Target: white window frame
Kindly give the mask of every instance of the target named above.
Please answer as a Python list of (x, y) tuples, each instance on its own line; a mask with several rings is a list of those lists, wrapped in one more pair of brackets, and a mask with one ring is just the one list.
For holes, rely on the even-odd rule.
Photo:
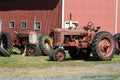
[(2, 19), (0, 19), (0, 32), (2, 32)]
[[(34, 25), (35, 24), (34, 30), (35, 29), (36, 30), (41, 30), (41, 22), (39, 21), (35, 21)], [(40, 23), (40, 28), (38, 29), (37, 27), (37, 23)]]
[[(21, 24), (21, 29), (27, 29), (27, 21), (22, 21)], [(23, 28), (22, 23), (26, 22), (24, 23), (26, 23), (26, 28)]]
[[(13, 29), (15, 28), (15, 21), (14, 20), (10, 20), (9, 25), (10, 28)], [(14, 26), (11, 26), (12, 21), (14, 24)]]

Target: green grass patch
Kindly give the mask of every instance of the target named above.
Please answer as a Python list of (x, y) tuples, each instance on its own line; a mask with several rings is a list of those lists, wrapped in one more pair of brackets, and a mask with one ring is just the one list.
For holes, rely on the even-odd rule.
[[(49, 57), (47, 56), (24, 56), (24, 57), (21, 55), (11, 55), (11, 57), (0, 57), (0, 67), (1, 73), (4, 75), (0, 75), (1, 78), (8, 77), (28, 77), (26, 78), (31, 77), (77, 77), (81, 76), (81, 78), (88, 78), (105, 77), (103, 76), (110, 78), (108, 77), (112, 78), (109, 80), (115, 80), (113, 79), (119, 78), (120, 74), (119, 76), (120, 70), (119, 72), (120, 55), (115, 55), (114, 58), (113, 57), (111, 61), (96, 61), (88, 60), (90, 61), (78, 60), (72, 60), (67, 54), (67, 58), (66, 60), (61, 62), (49, 61)], [(106, 66), (103, 65), (105, 64)], [(116, 66), (115, 68), (113, 67)], [(108, 67), (110, 68), (107, 68)], [(116, 69), (117, 68), (119, 69)], [(108, 72), (105, 72), (106, 71)], [(55, 75), (52, 75), (53, 74)]]
[(69, 58), (71, 57), (67, 56), (67, 60), (62, 62), (49, 61), (49, 57), (47, 56), (33, 56), (35, 57), (31, 56), (27, 56), (23, 57), (22, 55), (11, 55), (11, 57), (0, 57), (0, 67), (11, 67), (11, 68), (15, 67), (19, 67), (24, 68), (31, 67), (44, 68), (48, 68), (54, 66), (61, 66), (59, 67), (64, 66), (92, 66), (102, 64), (116, 63), (120, 63), (120, 55), (115, 55), (113, 59), (110, 61), (91, 61), (77, 60), (73, 60)]

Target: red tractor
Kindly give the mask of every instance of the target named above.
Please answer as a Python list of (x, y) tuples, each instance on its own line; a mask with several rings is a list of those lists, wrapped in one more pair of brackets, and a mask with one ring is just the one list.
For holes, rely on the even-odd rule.
[(52, 33), (51, 31), (51, 37), (52, 37), (54, 42), (53, 43), (53, 49), (50, 51), (49, 56), (50, 60), (58, 61), (62, 61), (66, 59), (65, 49), (66, 50), (67, 50), (69, 54), (72, 59), (87, 59), (90, 55), (90, 53), (93, 57), (94, 58), (98, 60), (111, 60), (113, 56), (115, 51), (114, 48), (115, 45), (113, 37), (110, 33), (106, 31), (102, 31), (98, 32), (100, 28), (101, 27), (94, 27), (94, 24), (91, 22), (90, 22), (82, 29), (73, 28), (67, 29), (54, 29)]
[(52, 47), (52, 42), (53, 42), (52, 38), (51, 38), (48, 36), (40, 34), (37, 34), (37, 33), (33, 31), (28, 31), (30, 30), (26, 31), (17, 30), (16, 32), (15, 30), (16, 38), (14, 40), (14, 47), (18, 47), (23, 55), (26, 56), (24, 55), (31, 56), (37, 56), (44, 55), (48, 55), (48, 54)]

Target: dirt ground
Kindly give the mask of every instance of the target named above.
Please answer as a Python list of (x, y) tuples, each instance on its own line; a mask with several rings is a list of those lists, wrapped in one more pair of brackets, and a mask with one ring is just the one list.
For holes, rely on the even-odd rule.
[(79, 67), (81, 66), (73, 67), (69, 66), (59, 67), (54, 66), (49, 68), (41, 68), (43, 69), (39, 68), (32, 67), (26, 68), (8, 68), (6, 67), (0, 68), (0, 78), (31, 78), (35, 77), (38, 78), (36, 77), (43, 78), (47, 78), (62, 77), (87, 77), (102, 76), (108, 76), (119, 77), (120, 75), (120, 63), (112, 63), (110, 64), (102, 64), (93, 66), (85, 67)]

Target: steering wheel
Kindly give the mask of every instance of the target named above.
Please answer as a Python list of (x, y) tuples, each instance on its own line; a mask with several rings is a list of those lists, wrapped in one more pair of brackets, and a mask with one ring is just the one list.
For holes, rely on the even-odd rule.
[(87, 27), (90, 31), (91, 30), (94, 28), (94, 23), (90, 21), (89, 23), (88, 21)]

